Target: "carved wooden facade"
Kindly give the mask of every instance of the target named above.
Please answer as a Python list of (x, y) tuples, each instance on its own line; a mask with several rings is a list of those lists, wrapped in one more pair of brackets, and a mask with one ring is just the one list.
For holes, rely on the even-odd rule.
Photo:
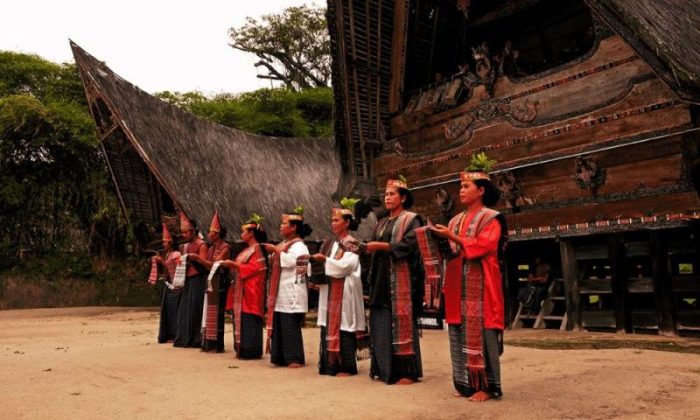
[[(494, 179), (505, 195), (497, 208), (507, 215), (511, 246), (508, 271), (511, 296), (517, 287), (518, 266), (526, 265), (532, 249), (556, 255), (556, 268), (566, 280), (570, 328), (608, 328), (620, 331), (648, 328), (670, 333), (700, 329), (700, 281), (696, 239), (700, 202), (697, 188), (698, 134), (696, 101), (688, 100), (694, 89), (672, 86), (647, 55), (611, 29), (617, 25), (596, 1), (584, 4), (591, 18), (592, 47), (578, 57), (553, 68), (526, 76), (510, 77), (495, 71), (482, 49), (474, 48), (475, 70), (427, 81), (426, 85), (408, 93), (404, 88), (412, 67), (426, 68), (426, 59), (410, 48), (423, 42), (421, 28), (414, 24), (420, 11), (419, 1), (368, 1), (382, 7), (383, 13), (393, 14), (391, 64), (368, 69), (379, 79), (390, 77), (389, 91), (371, 97), (390, 115), (381, 134), (360, 139), (354, 131), (345, 129), (337, 134), (341, 147), (371, 145), (372, 169), (367, 172), (380, 194), (387, 178), (406, 175), (416, 199), (415, 210), (437, 221), (458, 210), (459, 174), (472, 154), (483, 151), (496, 161)], [(455, 1), (432, 1), (434, 13), (453, 13), (464, 19), (485, 19), (510, 13), (496, 6), (487, 13), (464, 13)], [(349, 114), (363, 99), (362, 89), (336, 91), (337, 104)], [(353, 80), (338, 62), (352, 54), (340, 47), (334, 51), (336, 78)], [(649, 265), (639, 269), (628, 265), (645, 255)], [(329, 6), (358, 5), (357, 1), (329, 0)], [(442, 51), (436, 45), (422, 52), (433, 58)], [(454, 18), (432, 14), (434, 22), (454, 22)], [(673, 255), (685, 253), (687, 262), (675, 261)], [(337, 44), (348, 36), (331, 33)], [(521, 2), (521, 9), (538, 2)], [(595, 306), (595, 295), (601, 311), (588, 308)], [(433, 44), (441, 39), (434, 30)], [(337, 23), (343, 17), (332, 15)], [(343, 124), (354, 124), (346, 117)]]

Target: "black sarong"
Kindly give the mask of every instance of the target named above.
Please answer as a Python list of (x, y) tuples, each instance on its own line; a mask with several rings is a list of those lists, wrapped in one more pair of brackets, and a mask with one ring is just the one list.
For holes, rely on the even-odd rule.
[(263, 328), (264, 322), (262, 317), (257, 315), (241, 312), (241, 337), (240, 348), (238, 352), (238, 357), (241, 359), (261, 359), (263, 352)]
[(353, 375), (357, 375), (356, 351), (357, 353), (357, 341), (356, 334), (351, 332), (340, 331), (340, 355), (341, 359), (340, 363), (330, 363), (328, 359), (327, 343), (326, 338), (326, 327), (321, 327), (319, 362), (319, 374), (335, 376), (339, 373), (347, 373)]
[(372, 343), (372, 352), (370, 378), (378, 377), (389, 385), (403, 378), (417, 380), (422, 377), (422, 364), (417, 326), (413, 325), (413, 340), (414, 356), (398, 358), (393, 355), (392, 316), (390, 308), (380, 307), (371, 307), (370, 312), (370, 335)]
[(177, 320), (177, 334), (174, 345), (176, 347), (200, 347), (202, 342), (201, 327), (205, 288), (205, 275), (198, 275), (186, 278), (184, 287), (182, 288)]
[(163, 343), (174, 340), (177, 334), (177, 322), (178, 308), (181, 295), (180, 291), (174, 291), (163, 284), (163, 291), (161, 301), (160, 322), (159, 329), (158, 342)]
[(273, 329), (271, 341), (271, 363), (281, 366), (287, 366), (294, 363), (304, 365), (305, 361), (302, 332), (302, 327), (305, 317), (305, 313), (283, 313), (275, 311), (273, 317)]

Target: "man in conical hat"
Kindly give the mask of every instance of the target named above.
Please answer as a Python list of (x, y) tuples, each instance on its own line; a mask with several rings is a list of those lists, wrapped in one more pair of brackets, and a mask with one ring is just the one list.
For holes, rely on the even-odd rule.
[(379, 221), (375, 229), (372, 241), (366, 244), (366, 251), (372, 255), (369, 277), (370, 281), (369, 303), (370, 309), (370, 333), (372, 341), (372, 357), (370, 375), (373, 378), (377, 376), (389, 385), (395, 383), (405, 385), (411, 384), (422, 377), (422, 366), (417, 329), (417, 317), (422, 308), (423, 279), (415, 230), (422, 225), (422, 218), (417, 214), (407, 210), (413, 205), (413, 198), (405, 178), (400, 177), (387, 180), (384, 199), (385, 208), (390, 214)]
[(180, 252), (178, 252), (175, 244), (166, 224), (163, 223), (162, 241), (164, 250), (164, 256), (158, 255), (153, 257), (154, 263), (161, 267), (166, 282), (163, 286), (163, 292), (161, 302), (161, 306), (160, 325), (158, 339), (159, 343), (173, 342), (177, 333), (177, 317), (180, 297), (181, 295), (179, 290), (174, 290), (172, 286), (176, 265), (180, 258)]
[(188, 218), (187, 217), (184, 212), (180, 212), (180, 229), (183, 233), (188, 230), (195, 230), (195, 228)]
[(218, 211), (215, 211), (207, 236), (210, 244), (206, 258), (195, 255), (187, 256), (194, 261), (202, 265), (209, 273), (206, 290), (205, 307), (203, 315), (204, 321), (202, 325), (203, 331), (202, 350), (206, 352), (215, 352), (220, 353), (224, 351), (224, 320), (226, 293), (229, 286), (228, 269), (221, 267), (216, 263), (230, 258), (230, 246), (224, 239), (227, 233), (226, 228), (222, 228), (219, 219)]
[(180, 248), (180, 253), (187, 256), (187, 266), (185, 283), (182, 289), (178, 314), (178, 326), (174, 346), (179, 347), (200, 347), (202, 343), (201, 327), (204, 298), (204, 284), (207, 272), (205, 268), (191, 256), (196, 256), (202, 259), (206, 259), (208, 252), (208, 246), (198, 237), (196, 224), (191, 221), (181, 211), (180, 216), (180, 227), (184, 243)]

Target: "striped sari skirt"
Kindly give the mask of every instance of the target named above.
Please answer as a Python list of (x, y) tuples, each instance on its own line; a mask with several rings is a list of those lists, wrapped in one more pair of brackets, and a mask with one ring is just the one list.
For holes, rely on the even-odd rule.
[[(465, 343), (465, 332), (460, 324), (451, 324), (448, 326), (449, 332), (450, 354), (451, 358), (453, 375), (453, 383), (456, 390), (463, 396), (469, 396), (478, 390), (469, 385), (467, 367), (467, 360), (466, 353), (464, 349)], [(488, 387), (485, 391), (489, 392), (494, 397), (502, 397), (500, 377), (500, 370), (499, 355), (501, 351), (499, 343), (499, 335), (503, 333), (500, 330), (484, 329), (482, 333), (484, 349), (484, 361), (487, 375)]]

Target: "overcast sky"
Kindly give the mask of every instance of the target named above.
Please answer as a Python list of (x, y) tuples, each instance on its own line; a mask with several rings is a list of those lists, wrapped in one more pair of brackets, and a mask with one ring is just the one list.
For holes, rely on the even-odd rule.
[(238, 93), (270, 86), (270, 82), (256, 77), (255, 56), (235, 50), (228, 46), (228, 28), (242, 24), (247, 16), (258, 17), (265, 14), (278, 12), (289, 6), (308, 4), (325, 5), (325, 0), (125, 0), (114, 1), (93, 0), (17, 0), (9, 2), (5, 0), (0, 8), (0, 49), (35, 54), (56, 62), (74, 62), (68, 41), (72, 39), (95, 57), (103, 61), (120, 76), (151, 93), (164, 90), (179, 91), (199, 90), (208, 93), (229, 92)]

